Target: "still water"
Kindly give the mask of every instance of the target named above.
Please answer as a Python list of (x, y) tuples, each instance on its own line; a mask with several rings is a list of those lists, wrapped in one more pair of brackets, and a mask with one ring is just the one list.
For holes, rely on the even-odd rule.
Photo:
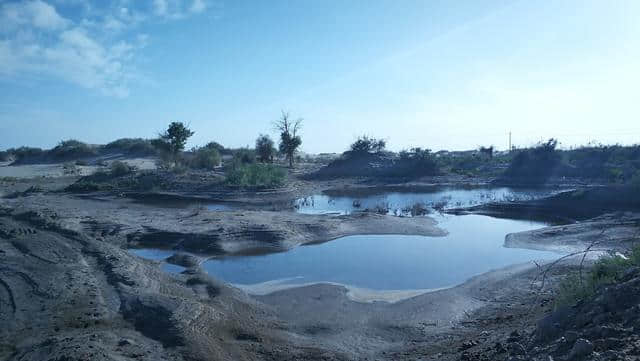
[(515, 220), (499, 219), (483, 216), (470, 215), (466, 216), (437, 216), (439, 225), (450, 233), (444, 237), (403, 236), (397, 235), (363, 235), (343, 237), (326, 243), (297, 247), (287, 252), (255, 256), (231, 257), (209, 260), (202, 266), (213, 276), (234, 284), (248, 285), (277, 280), (291, 283), (332, 282), (377, 290), (428, 289), (452, 286), (463, 282), (472, 276), (513, 264), (556, 258), (558, 254), (547, 252), (503, 247), (505, 234), (543, 227), (542, 223)]
[(413, 192), (383, 192), (365, 195), (361, 197), (349, 196), (332, 196), (324, 194), (318, 194), (296, 200), (295, 205), (297, 212), (307, 214), (349, 214), (355, 211), (369, 210), (394, 215), (411, 215), (411, 209), (417, 205), (427, 209), (446, 209), (471, 206), (495, 202), (507, 202), (528, 200), (546, 197), (559, 192), (557, 189), (515, 189), (504, 187), (493, 188), (485, 187), (480, 187), (464, 189), (453, 187), (438, 187), (434, 186), (429, 191)]

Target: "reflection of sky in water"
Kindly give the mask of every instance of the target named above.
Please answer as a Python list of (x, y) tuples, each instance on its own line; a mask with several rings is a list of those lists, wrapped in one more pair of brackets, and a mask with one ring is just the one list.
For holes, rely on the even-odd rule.
[(162, 266), (162, 268), (165, 272), (172, 273), (180, 273), (186, 269), (185, 267), (180, 266), (172, 264), (166, 263), (165, 262)]
[(209, 204), (207, 205), (206, 206), (207, 210), (212, 211), (227, 211), (232, 209), (233, 208), (229, 205), (225, 204)]
[(450, 208), (470, 206), (499, 201), (510, 201), (535, 199), (554, 194), (552, 190), (516, 190), (509, 188), (503, 187), (499, 188), (483, 188), (469, 189), (441, 188), (432, 192), (408, 193), (390, 192), (359, 197), (333, 197), (321, 194), (295, 200), (295, 205), (299, 213), (312, 214), (323, 214), (327, 213), (348, 214), (354, 211), (367, 209), (372, 210), (379, 208), (388, 209), (390, 214), (399, 214), (404, 210), (418, 203), (432, 209), (440, 205), (446, 208)]
[(134, 254), (142, 258), (154, 260), (163, 260), (173, 255), (175, 252), (170, 250), (148, 249), (130, 249), (129, 251)]
[(204, 262), (204, 267), (211, 275), (231, 283), (242, 284), (253, 284), (287, 278), (296, 278), (294, 282), (306, 282), (329, 281), (378, 290), (439, 288), (461, 283), (472, 276), (513, 264), (559, 257), (554, 253), (521, 249), (503, 248), (505, 234), (538, 228), (545, 225), (539, 223), (501, 219), (472, 215), (468, 216), (448, 216), (439, 218), (440, 226), (451, 233), (445, 237), (433, 237), (386, 235), (367, 235), (349, 236), (321, 244), (297, 247), (287, 252), (259, 256), (231, 257)]

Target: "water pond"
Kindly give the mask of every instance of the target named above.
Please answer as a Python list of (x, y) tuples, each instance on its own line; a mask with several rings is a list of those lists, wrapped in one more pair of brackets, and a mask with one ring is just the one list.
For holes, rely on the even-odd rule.
[(368, 193), (361, 196), (347, 195), (318, 194), (296, 200), (294, 204), (297, 212), (307, 214), (333, 214), (342, 215), (364, 210), (387, 214), (402, 216), (420, 215), (428, 213), (434, 210), (439, 210), (478, 205), (493, 202), (507, 202), (537, 199), (560, 192), (556, 189), (516, 189), (504, 187), (470, 187), (466, 188), (434, 186), (422, 189), (418, 192), (394, 191), (387, 191)]
[(532, 250), (504, 248), (505, 234), (543, 227), (543, 223), (492, 218), (485, 216), (470, 215), (466, 216), (438, 216), (439, 225), (450, 233), (444, 237), (432, 237), (389, 235), (362, 235), (345, 237), (324, 243), (297, 247), (287, 252), (256, 256), (230, 257), (209, 260), (202, 265), (211, 275), (237, 285), (250, 285), (279, 280), (286, 283), (332, 282), (375, 290), (431, 289), (452, 286), (463, 282), (472, 276), (513, 264), (556, 258), (559, 254)]

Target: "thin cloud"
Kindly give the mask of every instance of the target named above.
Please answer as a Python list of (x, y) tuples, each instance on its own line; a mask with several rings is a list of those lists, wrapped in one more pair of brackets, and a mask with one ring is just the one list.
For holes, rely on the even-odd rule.
[(0, 16), (2, 27), (6, 30), (12, 30), (19, 27), (26, 26), (31, 26), (37, 28), (48, 30), (54, 30), (64, 28), (68, 24), (68, 20), (59, 15), (54, 7), (40, 0), (11, 3), (4, 3), (0, 9)]
[[(136, 33), (137, 25), (154, 20), (167, 21), (186, 18), (190, 14), (201, 13), (208, 7), (204, 0), (150, 0), (133, 2), (122, 0), (106, 3), (83, 0), (53, 0), (60, 9), (42, 0), (17, 1), (0, 5), (0, 79), (4, 78), (18, 81), (23, 77), (32, 78), (53, 77), (109, 96), (128, 97), (132, 82), (147, 78), (136, 69), (136, 54), (149, 43), (148, 34)], [(71, 6), (76, 12), (58, 12)], [(76, 17), (64, 17), (72, 13)]]
[(190, 12), (195, 13), (200, 13), (204, 11), (207, 7), (207, 5), (204, 0), (194, 0), (190, 8)]

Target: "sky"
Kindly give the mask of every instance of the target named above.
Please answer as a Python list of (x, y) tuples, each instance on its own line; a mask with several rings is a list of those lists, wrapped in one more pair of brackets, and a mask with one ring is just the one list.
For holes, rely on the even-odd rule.
[(640, 0), (565, 0), (543, 1), (511, 0), (349, 0), (273, 0), (269, 1), (219, 0), (0, 0), (0, 149), (25, 145), (49, 148), (70, 137), (98, 145), (123, 137), (154, 137), (173, 121), (183, 121), (196, 132), (187, 146), (199, 146), (213, 140), (230, 147), (252, 146), (260, 133), (278, 137), (272, 125), (283, 109), (303, 119), (302, 150), (309, 153), (340, 152), (362, 134), (387, 140), (389, 149), (396, 150), (418, 146), (433, 149), (467, 150), (483, 145), (507, 149), (509, 131), (515, 146), (528, 146), (555, 136), (564, 148), (593, 142), (631, 144), (640, 143)]

